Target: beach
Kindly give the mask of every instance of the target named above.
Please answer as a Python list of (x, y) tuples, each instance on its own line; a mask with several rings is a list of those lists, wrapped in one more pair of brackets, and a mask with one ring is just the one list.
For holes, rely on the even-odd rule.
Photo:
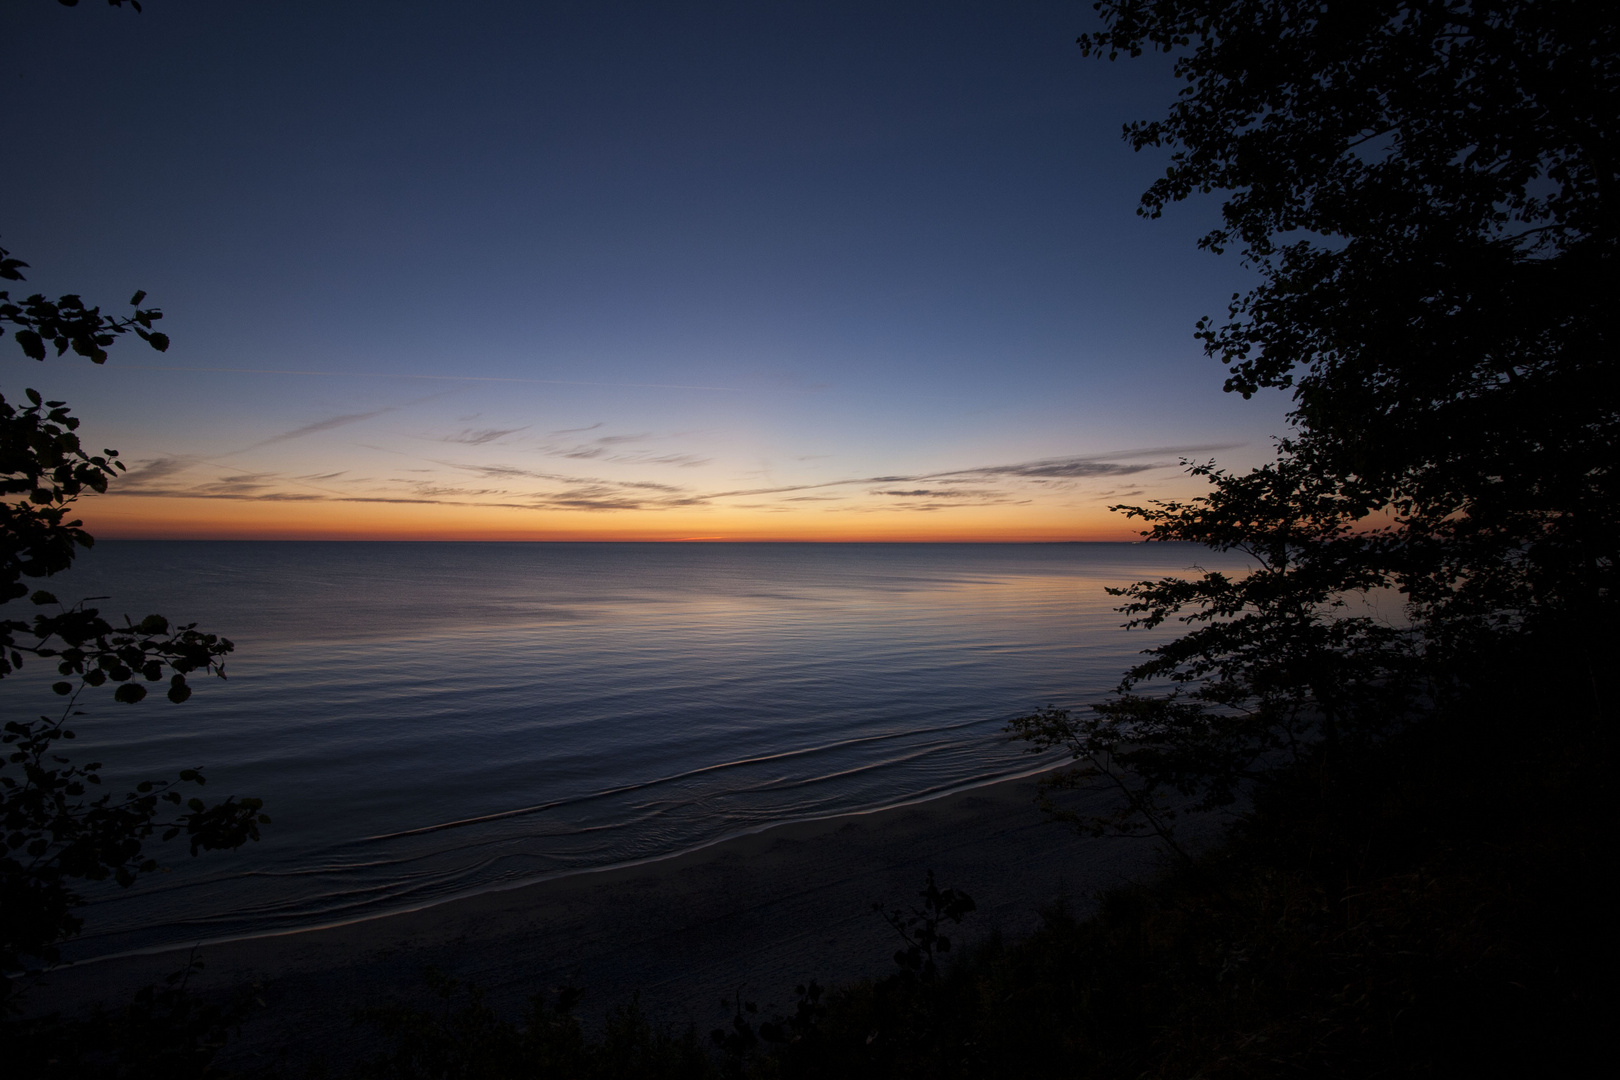
[[(727, 1019), (719, 1001), (738, 993), (767, 1011), (790, 1004), (794, 984), (813, 978), (825, 985), (886, 973), (897, 941), (872, 904), (910, 905), (932, 869), (941, 885), (967, 891), (979, 906), (962, 927), (969, 942), (993, 933), (1016, 937), (1038, 926), (1040, 908), (1059, 902), (1084, 912), (1097, 893), (1153, 870), (1159, 857), (1146, 841), (1083, 838), (1045, 819), (1034, 803), (1037, 779), (1028, 776), (891, 809), (782, 824), (670, 858), (554, 879), (337, 927), (211, 945), (197, 952), (207, 967), (191, 984), (203, 994), (258, 983), (263, 1006), (250, 1017), (227, 1057), (240, 1063), (350, 1057), (365, 1052), (370, 1036), (353, 1025), (353, 1010), (394, 1001), (424, 1003), (430, 996), (422, 975), (430, 968), (480, 986), (496, 1008), (514, 1014), (534, 991), (575, 984), (586, 989), (578, 1014), (589, 1023), (638, 994), (641, 1008), (655, 1019), (707, 1029)], [(58, 970), (30, 995), (32, 1011), (114, 1004), (185, 963), (186, 949), (98, 961)]]

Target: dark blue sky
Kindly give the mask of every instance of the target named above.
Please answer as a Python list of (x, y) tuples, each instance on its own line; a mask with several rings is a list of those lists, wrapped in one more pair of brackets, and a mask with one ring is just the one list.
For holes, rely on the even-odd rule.
[(11, 0), (0, 15), (9, 108), (0, 242), (32, 264), (30, 285), (116, 303), (140, 286), (165, 308), (175, 346), (165, 358), (125, 345), (105, 372), (5, 360), (8, 393), (22, 380), (64, 395), (139, 467), (106, 527), (183, 534), (227, 518), (247, 533), (296, 504), (310, 531), (434, 532), (433, 522), (501, 522), (502, 535), (712, 533), (734, 535), (1088, 533), (1112, 491), (1176, 489), (1176, 447), (1245, 444), (1221, 456), (1248, 461), (1281, 429), (1282, 400), (1245, 403), (1219, 393), (1220, 369), (1191, 340), (1192, 324), (1248, 281), (1238, 263), (1194, 250), (1217, 208), (1209, 201), (1147, 223), (1133, 209), (1163, 158), (1131, 152), (1118, 135), (1123, 121), (1158, 114), (1174, 93), (1165, 61), (1088, 62), (1072, 42), (1095, 21), (1089, 4), (252, 3), (151, 0), (144, 13)]

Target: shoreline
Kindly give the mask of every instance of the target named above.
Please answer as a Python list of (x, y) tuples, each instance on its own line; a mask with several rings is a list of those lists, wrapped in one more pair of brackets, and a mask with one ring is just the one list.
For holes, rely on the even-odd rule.
[[(422, 973), (431, 969), (480, 986), (496, 1009), (515, 1011), (537, 990), (577, 984), (587, 991), (578, 1013), (588, 1024), (635, 996), (643, 1012), (656, 1020), (707, 1027), (720, 1023), (719, 998), (741, 991), (765, 1010), (788, 1005), (793, 984), (813, 978), (825, 986), (884, 973), (891, 967), (892, 931), (872, 910), (874, 903), (910, 906), (930, 869), (942, 884), (969, 892), (979, 905), (962, 927), (965, 940), (1024, 936), (1039, 924), (1038, 908), (1060, 901), (1083, 913), (1098, 893), (1150, 872), (1159, 864), (1156, 850), (1146, 843), (1081, 837), (1046, 820), (1032, 802), (1042, 770), (894, 807), (778, 824), (660, 859), (557, 877), (346, 924), (218, 943), (199, 953), (207, 966), (190, 984), (203, 994), (258, 984), (264, 1007), (248, 1019), (230, 1057), (263, 1061), (276, 1054), (361, 1054), (366, 1041), (349, 1020), (356, 1007), (430, 1000)], [(54, 970), (27, 995), (31, 1013), (117, 1004), (180, 966), (191, 945), (96, 960)]]
[(441, 906), (461, 903), (492, 894), (522, 890), (566, 879), (646, 867), (696, 854), (709, 848), (788, 827), (881, 814), (944, 799), (1000, 784), (1035, 778), (1066, 763), (1044, 764), (1025, 772), (947, 785), (872, 808), (838, 812), (765, 824), (729, 833), (679, 851), (595, 867), (567, 870), (513, 882), (479, 887), (418, 903), (311, 925), (202, 939), (185, 943), (154, 945), (67, 961), (47, 970), (59, 972), (129, 959), (191, 952), (250, 942), (339, 929), (374, 921), (426, 912)]

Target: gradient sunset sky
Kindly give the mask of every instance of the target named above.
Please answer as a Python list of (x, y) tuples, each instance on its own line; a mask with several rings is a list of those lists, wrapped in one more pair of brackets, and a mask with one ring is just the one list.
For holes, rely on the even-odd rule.
[(1134, 209), (1164, 157), (1132, 153), (1118, 135), (1124, 121), (1159, 115), (1176, 91), (1163, 60), (1085, 61), (1073, 40), (1096, 23), (1089, 3), (618, 3), (149, 0), (142, 15), (89, 1), (72, 10), (41, 1), (0, 7), (7, 103), (0, 243), (31, 265), (22, 291), (77, 292), (113, 311), (138, 287), (166, 312), (167, 355), (125, 339), (103, 369), (73, 357), (36, 364), (9, 342), (0, 353), (4, 393), (31, 386), (72, 405), (93, 448), (117, 447), (130, 469), (111, 494), (82, 504), (90, 531), (106, 537), (909, 540), (1130, 539), (1137, 529), (1105, 506), (1197, 492), (1176, 462), (1211, 457), (1240, 468), (1268, 457), (1288, 402), (1221, 394), (1222, 368), (1201, 354), (1191, 327), (1251, 280), (1239, 261), (1194, 249), (1218, 208), (1209, 200), (1147, 222)]

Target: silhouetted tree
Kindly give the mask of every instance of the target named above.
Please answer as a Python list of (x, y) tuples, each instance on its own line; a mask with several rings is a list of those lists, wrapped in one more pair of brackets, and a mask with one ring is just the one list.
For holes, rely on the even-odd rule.
[(1387, 508), (1400, 524), (1404, 557), (1391, 569), (1429, 615), (1580, 617), (1613, 592), (1620, 538), (1616, 461), (1620, 440), (1620, 382), (1611, 312), (1620, 296), (1620, 153), (1620, 9), (1602, 0), (1231, 0), (1220, 2), (1110, 2), (1099, 3), (1106, 28), (1079, 40), (1087, 55), (1169, 51), (1186, 86), (1166, 118), (1127, 126), (1133, 147), (1170, 147), (1172, 164), (1142, 198), (1149, 217), (1198, 192), (1226, 191), (1222, 223), (1200, 242), (1214, 252), (1235, 246), (1260, 273), (1261, 284), (1234, 299), (1224, 323), (1204, 319), (1198, 330), (1208, 353), (1228, 366), (1228, 391), (1288, 388), (1295, 397), (1296, 448), (1313, 471), (1355, 491), (1352, 517)]
[[(234, 848), (257, 836), (263, 817), (260, 800), (231, 798), (212, 804), (182, 796), (179, 785), (204, 783), (201, 771), (186, 768), (173, 780), (142, 780), (129, 793), (92, 795), (101, 783), (99, 762), (75, 764), (63, 752), (85, 691), (110, 686), (114, 701), (134, 705), (147, 697), (146, 683), (166, 682), (169, 701), (179, 704), (192, 694), (186, 676), (200, 671), (220, 675), (232, 642), (189, 625), (173, 627), (159, 614), (117, 627), (84, 603), (64, 604), (46, 590), (30, 591), (25, 579), (47, 577), (68, 568), (77, 552), (94, 542), (70, 512), (82, 493), (102, 492), (123, 467), (113, 450), (91, 455), (77, 436), (78, 421), (61, 401), (47, 401), (30, 388), (24, 405), (0, 402), (0, 564), (0, 678), (22, 669), (25, 655), (50, 663), (61, 678), (51, 688), (64, 700), (53, 715), (6, 719), (0, 742), (7, 748), (0, 769), (0, 968), (0, 1004), (9, 1004), (19, 975), (55, 958), (57, 944), (80, 930), (78, 882), (112, 879), (124, 885), (158, 865), (144, 848), (149, 838), (187, 836), (193, 854), (205, 849)], [(99, 365), (118, 334), (134, 331), (161, 351), (168, 339), (149, 329), (162, 313), (138, 307), (144, 296), (136, 293), (128, 319), (105, 315), (70, 295), (52, 302), (37, 294), (16, 303), (0, 290), (0, 323), (8, 323), (25, 354), (43, 361), (49, 343), (59, 357), (70, 349)], [(24, 265), (0, 248), (0, 278), (20, 282)], [(8, 608), (24, 600), (38, 611), (29, 619)]]
[[(51, 689), (64, 700), (52, 715), (6, 718), (0, 740), (5, 749), (0, 766), (0, 1016), (12, 1013), (22, 981), (57, 957), (57, 945), (81, 930), (79, 882), (113, 879), (123, 886), (159, 866), (146, 849), (149, 840), (187, 837), (193, 855), (204, 849), (233, 848), (258, 837), (258, 826), (267, 822), (260, 800), (229, 798), (212, 804), (182, 795), (181, 785), (205, 783), (199, 769), (182, 769), (174, 779), (141, 780), (127, 794), (100, 794), (100, 762), (75, 763), (63, 753), (87, 690), (110, 686), (114, 701), (132, 706), (147, 697), (146, 684), (165, 682), (167, 699), (178, 705), (192, 694), (186, 676), (199, 672), (221, 676), (231, 641), (155, 615), (117, 627), (84, 603), (65, 603), (25, 582), (63, 572), (94, 541), (71, 512), (81, 494), (102, 492), (124, 467), (113, 450), (90, 454), (78, 437), (79, 422), (61, 401), (50, 401), (28, 388), (25, 405), (0, 397), (0, 679), (16, 673), (27, 655), (52, 664), (60, 678)], [(144, 292), (134, 294), (128, 316), (107, 315), (71, 293), (52, 300), (39, 292), (16, 300), (0, 289), (0, 318), (26, 356), (39, 361), (71, 352), (102, 365), (117, 337), (132, 332), (160, 352), (168, 348), (167, 336), (153, 328), (162, 312), (142, 307)], [(0, 281), (21, 282), (26, 264), (0, 248)], [(12, 607), (26, 600), (35, 610), (30, 617)]]
[[(1154, 835), (1183, 857), (1172, 824), (1184, 813), (1231, 806), (1247, 786), (1280, 768), (1349, 745), (1361, 747), (1396, 727), (1409, 711), (1419, 676), (1416, 634), (1356, 600), (1386, 584), (1382, 553), (1393, 530), (1356, 528), (1365, 511), (1359, 494), (1313, 469), (1286, 443), (1274, 464), (1236, 475), (1204, 463), (1189, 470), (1213, 484), (1208, 496), (1125, 510), (1149, 523), (1150, 539), (1188, 541), (1249, 556), (1253, 569), (1238, 574), (1209, 570), (1194, 578), (1170, 577), (1107, 591), (1126, 600), (1127, 627), (1156, 628), (1174, 618), (1189, 628), (1182, 636), (1146, 652), (1147, 658), (1125, 673), (1114, 699), (1086, 710), (1048, 709), (1013, 720), (1011, 729), (1038, 750), (1068, 749), (1077, 765), (1046, 776), (1042, 803), (1049, 813), (1093, 834)], [(1099, 782), (1110, 785), (1121, 797), (1115, 810), (1078, 815), (1052, 793)]]
[[(1121, 591), (1134, 626), (1179, 618), (1198, 627), (1127, 674), (1118, 700), (1083, 718), (1048, 710), (1014, 726), (1043, 745), (1067, 745), (1089, 773), (1110, 775), (1145, 813), (1169, 790), (1219, 803), (1275, 753), (1310, 752), (1391, 709), (1390, 693), (1406, 660), (1397, 631), (1335, 607), (1348, 595), (1393, 586), (1406, 594), (1427, 664), (1426, 701), (1464, 673), (1462, 661), (1505, 634), (1564, 634), (1576, 661), (1611, 633), (1620, 545), (1620, 384), (1612, 313), (1620, 299), (1620, 156), (1620, 7), (1598, 0), (1101, 0), (1102, 29), (1078, 39), (1088, 57), (1168, 53), (1184, 88), (1164, 118), (1126, 125), (1127, 142), (1171, 150), (1169, 168), (1145, 193), (1138, 212), (1150, 218), (1192, 195), (1225, 192), (1221, 223), (1199, 242), (1216, 254), (1235, 247), (1261, 281), (1196, 330), (1208, 354), (1226, 365), (1228, 392), (1291, 391), (1293, 429), (1273, 464), (1245, 475), (1194, 467), (1213, 487), (1204, 498), (1118, 509), (1150, 523), (1145, 536), (1249, 552), (1260, 569), (1248, 579), (1218, 575), (1138, 583)], [(1175, 684), (1170, 696), (1136, 697), (1135, 687), (1158, 678)]]

